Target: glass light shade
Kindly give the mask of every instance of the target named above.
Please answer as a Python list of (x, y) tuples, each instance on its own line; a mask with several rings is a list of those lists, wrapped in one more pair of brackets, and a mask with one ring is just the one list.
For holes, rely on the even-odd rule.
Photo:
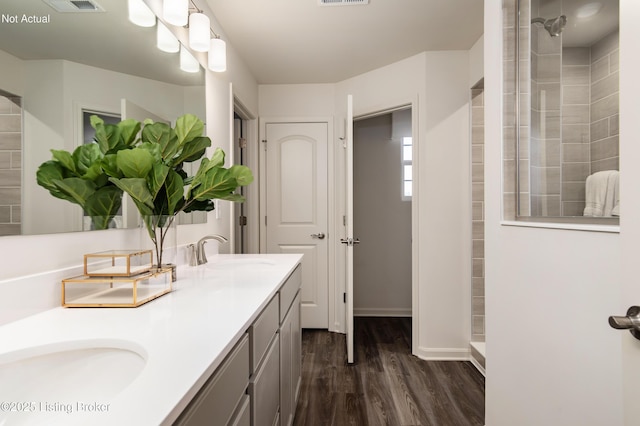
[(156, 22), (156, 17), (155, 15), (144, 2), (143, 0), (128, 0), (128, 19), (136, 25), (143, 27), (153, 27)]
[(227, 64), (226, 61), (226, 44), (223, 39), (217, 38), (212, 38), (210, 41), (210, 47), (208, 55), (208, 66), (211, 71), (218, 72), (222, 72), (226, 71)]
[(181, 46), (180, 51), (180, 69), (186, 72), (194, 73), (198, 72), (200, 67), (199, 63), (195, 57), (183, 46)]
[(173, 35), (169, 29), (160, 22), (158, 22), (157, 31), (157, 48), (163, 51), (170, 53), (174, 53), (178, 52), (180, 48), (180, 44), (177, 38)]
[(192, 13), (189, 17), (189, 46), (194, 50), (200, 52), (205, 52), (209, 50), (210, 44), (210, 20), (204, 13)]
[(163, 17), (166, 22), (173, 25), (178, 26), (183, 26), (187, 25), (188, 21), (189, 0), (163, 0)]

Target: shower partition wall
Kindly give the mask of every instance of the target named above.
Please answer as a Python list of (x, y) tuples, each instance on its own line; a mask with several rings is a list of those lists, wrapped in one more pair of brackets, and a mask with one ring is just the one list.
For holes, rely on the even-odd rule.
[[(515, 2), (514, 18), (505, 20), (505, 77), (514, 76), (515, 87), (505, 82), (505, 147), (512, 147), (512, 155), (505, 149), (505, 171), (512, 171), (515, 183), (505, 182), (505, 198), (514, 188), (515, 196), (504, 201), (515, 201), (516, 207), (513, 218), (582, 217), (585, 209), (587, 177), (599, 171), (619, 169), (618, 134), (618, 37), (617, 0), (609, 0), (592, 15), (585, 17), (589, 0), (521, 0)], [(505, 18), (509, 15), (509, 1), (505, 1)], [(511, 66), (516, 67), (515, 75), (507, 69)], [(511, 95), (517, 95), (513, 101), (508, 100)], [(517, 42), (508, 40), (512, 34)], [(514, 24), (518, 15), (518, 26)], [(513, 144), (511, 137), (518, 140)]]

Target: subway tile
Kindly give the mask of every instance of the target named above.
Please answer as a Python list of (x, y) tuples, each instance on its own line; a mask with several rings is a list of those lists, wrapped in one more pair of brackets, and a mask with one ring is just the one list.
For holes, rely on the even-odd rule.
[(484, 315), (485, 313), (485, 302), (484, 297), (473, 297), (472, 304), (472, 311), (477, 315)]
[(516, 0), (504, 0), (503, 3), (502, 14), (503, 12), (503, 28), (514, 27), (515, 17), (515, 6)]
[(484, 123), (484, 108), (481, 108), (476, 107), (472, 108), (472, 125), (475, 126), (482, 126)]
[(585, 105), (590, 103), (589, 96), (589, 86), (585, 85), (564, 85), (563, 88), (563, 97), (562, 101), (564, 105)]
[(484, 203), (481, 201), (475, 201), (475, 199), (472, 203), (472, 220), (475, 221), (482, 221), (484, 218)]
[(562, 168), (562, 182), (585, 182), (590, 173), (590, 163), (585, 162), (583, 163), (563, 163)]
[(484, 89), (473, 89), (471, 90), (471, 94), (472, 106), (474, 107), (478, 107), (483, 106), (484, 98)]
[(560, 139), (550, 139), (548, 140), (536, 140), (536, 143), (531, 145), (531, 162), (532, 166), (543, 167), (556, 167), (560, 166), (561, 144)]
[(597, 161), (620, 156), (619, 155), (619, 136), (614, 136), (595, 142), (591, 143), (591, 161)]
[(9, 206), (0, 206), (0, 223), (6, 224), (7, 223), (11, 223), (11, 207)]
[(11, 152), (6, 152), (0, 151), (0, 170), (10, 169), (11, 167)]
[(590, 162), (590, 143), (577, 143), (575, 144), (571, 143), (569, 144), (562, 144), (563, 158), (568, 159), (568, 161), (577, 162)]
[(15, 205), (11, 206), (11, 213), (12, 223), (21, 223), (21, 205)]
[(484, 239), (484, 222), (482, 221), (475, 221), (473, 222), (472, 223), (472, 238), (475, 239)]
[(561, 76), (561, 71), (560, 55), (539, 55), (537, 59), (536, 70), (536, 80), (541, 83), (556, 82), (560, 82)]
[(473, 240), (472, 243), (472, 258), (477, 259), (484, 258), (484, 240)]
[(0, 200), (2, 200), (3, 205), (13, 205), (21, 203), (21, 192), (20, 188), (4, 188), (0, 187)]
[(587, 47), (564, 47), (562, 53), (562, 65), (590, 65), (590, 49)]
[(585, 203), (580, 201), (581, 202), (568, 202), (566, 201), (562, 203), (562, 216), (583, 216), (584, 209), (585, 207)]
[(484, 165), (482, 164), (472, 164), (472, 182), (476, 183), (483, 182), (484, 182)]
[(472, 200), (477, 201), (484, 201), (484, 183), (482, 182), (475, 182), (473, 183), (472, 184)]
[(503, 29), (503, 59), (509, 61), (513, 61), (515, 57), (515, 28), (512, 27)]
[(603, 118), (618, 114), (619, 110), (619, 93), (614, 94), (599, 100), (595, 102), (591, 105), (591, 121), (597, 121)]
[(563, 124), (562, 127), (562, 143), (586, 143), (590, 142), (590, 126), (587, 124)]
[(472, 296), (484, 296), (485, 292), (485, 282), (484, 277), (472, 277)]
[(18, 224), (0, 224), (0, 236), (19, 235), (21, 234), (21, 226)]
[(485, 317), (482, 315), (474, 315), (472, 318), (472, 333), (475, 335), (483, 335), (484, 333), (484, 321)]
[(610, 72), (614, 72), (619, 71), (619, 50), (616, 50), (612, 52), (609, 56)]
[(478, 164), (479, 163), (483, 163), (484, 161), (484, 146), (482, 145), (472, 145), (471, 149), (471, 153), (472, 163)]
[(604, 78), (610, 74), (610, 69), (609, 56), (605, 56), (596, 62), (593, 63), (591, 67), (591, 82), (595, 82), (600, 80)]
[(562, 84), (572, 84), (576, 85), (581, 84), (590, 84), (591, 81), (590, 76), (590, 66), (562, 66)]
[(619, 157), (609, 158), (604, 160), (594, 161), (592, 163), (592, 173), (595, 173), (599, 171), (612, 170), (619, 170)]
[[(549, 217), (555, 217), (560, 216), (561, 212), (560, 208), (561, 204), (559, 195), (546, 196), (542, 196), (538, 195), (532, 197), (532, 204), (535, 204), (535, 208), (536, 214), (534, 215)], [(532, 206), (532, 213), (534, 210)]]
[(18, 170), (22, 168), (22, 153), (19, 151), (12, 151), (11, 154), (11, 167), (12, 169), (16, 169)]
[(478, 277), (484, 277), (484, 260), (482, 259), (473, 259), (472, 262), (472, 276), (477, 278)]
[(609, 54), (619, 48), (619, 34), (618, 29), (603, 38), (591, 46), (591, 59), (592, 63)]
[(619, 116), (620, 115), (616, 114), (609, 117), (609, 127), (610, 135), (618, 135), (619, 133)]
[(564, 182), (562, 186), (563, 201), (584, 201), (585, 197), (585, 182)]
[(531, 173), (531, 178), (532, 184), (531, 189), (533, 194), (554, 195), (559, 195), (561, 192), (561, 178), (560, 167), (547, 167), (543, 168), (532, 168)]
[(540, 54), (556, 54), (560, 55), (562, 51), (562, 44), (561, 37), (550, 37), (549, 33), (540, 25), (536, 25), (535, 27), (537, 30), (537, 52)]
[(21, 187), (21, 174), (20, 170), (0, 170), (0, 184), (4, 187)]
[(13, 103), (9, 98), (2, 96), (0, 96), (0, 114), (11, 114), (13, 109)]
[(590, 117), (589, 115), (590, 111), (588, 103), (587, 105), (563, 105), (562, 110), (562, 124), (588, 124), (590, 121)]
[[(505, 220), (515, 220), (516, 202), (515, 193), (503, 193), (503, 210), (504, 208), (503, 216)], [(524, 214), (528, 215), (528, 209)]]
[(532, 111), (531, 116), (531, 138), (560, 138), (561, 125), (561, 116), (560, 111), (550, 111), (536, 112)]
[(610, 132), (609, 125), (609, 118), (605, 118), (591, 123), (590, 128), (591, 138), (591, 142), (606, 138), (608, 137)]
[(557, 83), (539, 83), (537, 86), (538, 90), (537, 91), (538, 97), (537, 103), (538, 109), (543, 111), (550, 110), (559, 110), (561, 105), (561, 84)]
[(484, 126), (472, 126), (472, 144), (477, 145), (479, 145), (484, 144)]
[(21, 116), (17, 115), (0, 115), (0, 132), (21, 132), (21, 128), (22, 124)]
[(22, 136), (21, 132), (0, 132), (0, 150), (18, 150), (22, 149)]
[(515, 127), (503, 127), (503, 159), (515, 159), (515, 147), (516, 143), (515, 136)]
[(613, 94), (619, 92), (619, 74), (620, 73), (616, 72), (592, 84), (591, 89), (591, 102), (594, 102), (598, 100)]

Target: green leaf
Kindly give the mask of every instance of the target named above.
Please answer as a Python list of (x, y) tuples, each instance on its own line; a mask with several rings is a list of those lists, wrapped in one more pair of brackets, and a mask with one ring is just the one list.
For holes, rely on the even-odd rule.
[[(108, 179), (123, 191), (129, 194), (136, 204), (141, 214), (152, 214), (154, 206), (153, 199), (149, 190), (145, 179), (141, 178), (126, 178), (118, 179), (112, 177)], [(145, 206), (144, 211), (140, 206)]]
[[(87, 144), (84, 144), (76, 148), (73, 152), (72, 157), (75, 164), (78, 175), (82, 176), (86, 174), (88, 170), (98, 162), (103, 156), (98, 145), (95, 143), (91, 143)], [(93, 172), (95, 172), (94, 168)]]
[(154, 162), (152, 154), (147, 150), (138, 148), (127, 150), (121, 150), (117, 152), (117, 164), (118, 168), (126, 178), (146, 178), (153, 166)]
[(107, 178), (106, 174), (103, 171), (101, 166), (99, 162), (98, 162), (91, 165), (85, 172), (81, 177), (86, 180), (93, 181), (98, 186), (103, 186)]
[(98, 229), (107, 229), (111, 220), (118, 212), (121, 206), (122, 198), (122, 191), (118, 188), (114, 186), (109, 186), (98, 189), (92, 196), (88, 197), (84, 209), (87, 214), (91, 216), (97, 230)]
[(208, 199), (206, 200), (193, 200), (189, 203), (187, 205), (183, 210), (186, 214), (194, 211), (210, 211), (214, 210), (214, 204), (213, 200)]
[(184, 203), (184, 186), (182, 178), (174, 171), (170, 171), (167, 177), (165, 186), (166, 190), (166, 195), (168, 210), (168, 215), (173, 215), (176, 211), (180, 203)]
[(58, 191), (57, 187), (54, 183), (54, 181), (64, 179), (63, 169), (59, 162), (51, 160), (42, 163), (39, 167), (36, 173), (36, 179), (38, 184), (48, 190)]
[(159, 144), (161, 155), (163, 159), (168, 160), (174, 157), (180, 148), (174, 133), (169, 125), (165, 123), (151, 123), (145, 125), (142, 131), (142, 142), (144, 143)]
[(84, 208), (87, 198), (94, 194), (96, 189), (95, 185), (93, 182), (80, 178), (72, 177), (70, 178), (66, 178), (62, 180), (57, 180), (53, 182), (58, 188), (62, 192), (66, 194), (74, 200), (78, 204)]
[(105, 124), (103, 120), (96, 116), (91, 116), (90, 121), (92, 126), (95, 130), (95, 140), (98, 144), (102, 153), (105, 154), (115, 151), (120, 143), (120, 136), (121, 130), (117, 125)]
[(133, 146), (136, 140), (136, 136), (140, 131), (141, 127), (141, 123), (139, 121), (132, 119), (127, 119), (118, 123), (117, 125), (120, 131), (120, 136), (122, 144), (126, 146)]
[(52, 149), (51, 152), (54, 159), (60, 163), (63, 167), (77, 175), (76, 166), (72, 156), (69, 152), (62, 150), (56, 150)]
[(248, 167), (240, 165), (233, 165), (228, 169), (231, 174), (236, 180), (239, 186), (246, 186), (253, 182), (254, 177), (251, 171)]
[(222, 168), (213, 168), (208, 171), (197, 187), (192, 190), (190, 198), (198, 200), (217, 198), (222, 198), (229, 195), (231, 193), (237, 188), (237, 183), (235, 179), (229, 171), (229, 170)]
[(190, 114), (185, 114), (176, 120), (175, 132), (177, 136), (178, 140), (178, 145), (181, 146), (186, 142), (191, 140), (196, 137), (201, 136), (204, 130), (204, 123), (197, 116)]
[(175, 164), (185, 162), (191, 162), (195, 161), (199, 159), (203, 156), (205, 152), (207, 147), (211, 146), (211, 140), (207, 137), (198, 137), (186, 142), (183, 147), (179, 155), (174, 161)]
[(101, 167), (108, 176), (119, 178), (124, 177), (118, 168), (117, 161), (117, 154), (108, 154), (103, 157), (100, 163)]
[(165, 181), (170, 170), (170, 169), (167, 165), (157, 163), (153, 165), (152, 172), (148, 175), (147, 180), (147, 185), (152, 196), (154, 200), (155, 199), (159, 191), (165, 183)]
[(137, 148), (143, 149), (147, 151), (152, 155), (155, 164), (156, 163), (162, 162), (162, 156), (160, 144), (148, 142), (144, 142), (137, 145)]

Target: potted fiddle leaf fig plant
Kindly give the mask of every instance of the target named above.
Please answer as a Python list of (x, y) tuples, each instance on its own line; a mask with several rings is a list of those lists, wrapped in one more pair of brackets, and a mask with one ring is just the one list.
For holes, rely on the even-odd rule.
[(53, 196), (79, 205), (87, 215), (91, 217), (93, 229), (107, 229), (121, 207), (123, 191), (109, 180), (109, 176), (102, 166), (114, 161), (118, 151), (132, 149), (141, 126), (139, 122), (132, 120), (124, 120), (116, 125), (106, 124), (99, 118), (94, 116), (90, 122), (95, 131), (94, 143), (84, 144), (76, 148), (72, 153), (64, 150), (51, 149), (52, 159), (40, 165), (36, 174), (37, 183), (48, 191)]
[[(215, 149), (210, 159), (204, 156), (207, 148), (211, 146), (211, 139), (203, 135), (204, 124), (197, 116), (187, 114), (178, 118), (174, 129), (166, 123), (145, 120), (139, 140), (132, 149), (119, 151), (107, 161), (103, 162), (103, 167), (108, 176), (108, 180), (131, 197), (142, 217), (143, 223), (154, 245), (158, 268), (163, 265), (163, 247), (167, 233), (180, 212), (209, 211), (214, 208), (213, 199), (219, 199), (240, 202), (245, 198), (235, 192), (238, 187), (250, 184), (254, 180), (251, 170), (245, 166), (235, 165), (228, 168), (224, 167), (225, 153), (219, 148)], [(198, 170), (193, 176), (188, 176), (184, 169), (184, 164), (201, 160)]]

